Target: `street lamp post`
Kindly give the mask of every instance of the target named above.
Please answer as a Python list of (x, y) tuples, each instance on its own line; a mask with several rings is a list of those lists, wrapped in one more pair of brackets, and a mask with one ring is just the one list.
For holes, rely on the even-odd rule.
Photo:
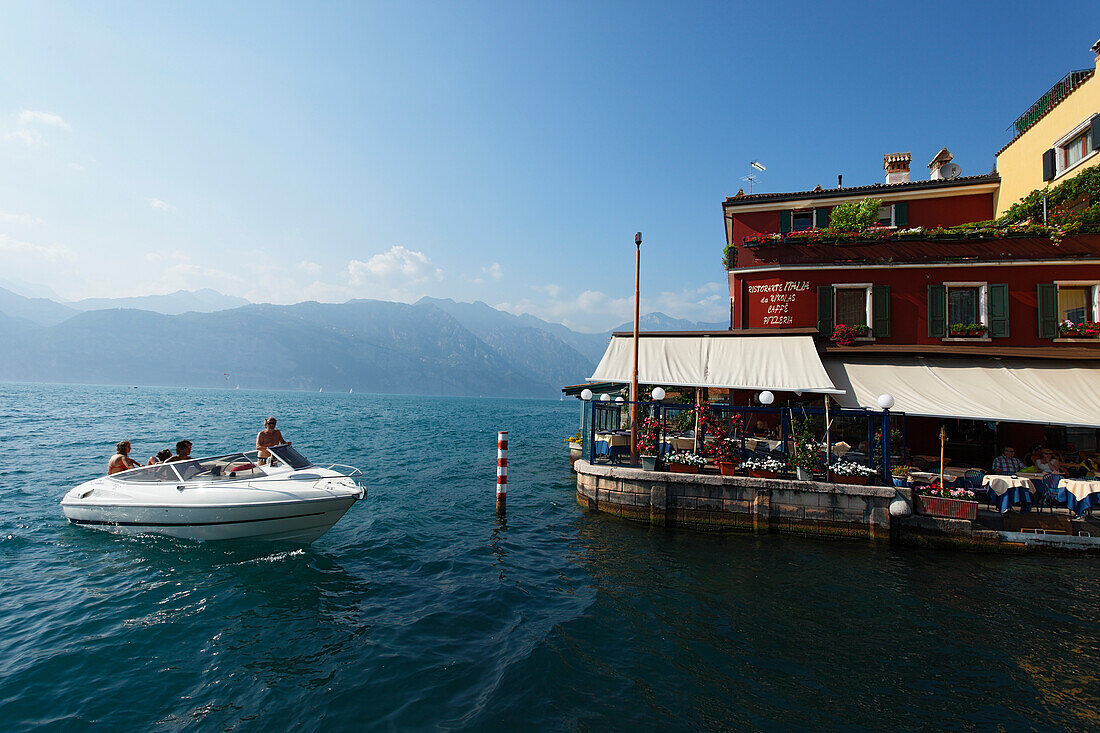
[(636, 253), (634, 328), (633, 333), (633, 365), (630, 398), (631, 402), (630, 419), (631, 424), (630, 447), (631, 463), (636, 464), (638, 460), (637, 455), (637, 415), (638, 381), (639, 319), (640, 306), (639, 302), (640, 284), (640, 246), (642, 242), (642, 232), (637, 232), (635, 237)]

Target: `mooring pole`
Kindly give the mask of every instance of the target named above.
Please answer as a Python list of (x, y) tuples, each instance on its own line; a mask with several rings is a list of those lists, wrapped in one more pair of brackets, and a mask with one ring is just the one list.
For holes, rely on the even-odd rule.
[(497, 471), (496, 486), (496, 509), (497, 513), (502, 514), (506, 512), (507, 467), (508, 431), (498, 431)]
[(636, 267), (635, 298), (633, 341), (633, 364), (630, 397), (631, 402), (630, 419), (630, 453), (632, 466), (639, 462), (637, 456), (637, 427), (638, 381), (638, 358), (640, 290), (640, 247), (642, 240), (642, 232), (637, 232), (635, 237), (636, 249)]

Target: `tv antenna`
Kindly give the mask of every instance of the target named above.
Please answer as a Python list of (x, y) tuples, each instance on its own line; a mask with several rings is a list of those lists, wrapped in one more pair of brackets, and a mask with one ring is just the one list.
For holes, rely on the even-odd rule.
[(753, 186), (758, 177), (757, 172), (762, 172), (766, 171), (766, 167), (758, 161), (750, 161), (750, 171), (748, 175), (740, 179), (749, 182), (750, 186), (750, 196), (753, 191)]

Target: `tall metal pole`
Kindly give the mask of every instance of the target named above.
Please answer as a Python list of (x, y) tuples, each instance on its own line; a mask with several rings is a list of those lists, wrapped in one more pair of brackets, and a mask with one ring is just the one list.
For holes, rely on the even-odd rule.
[(636, 251), (635, 303), (634, 316), (633, 347), (633, 366), (630, 398), (631, 402), (631, 430), (630, 443), (631, 463), (637, 463), (637, 416), (638, 382), (639, 321), (640, 305), (639, 299), (640, 295), (640, 247), (642, 240), (642, 232), (637, 232), (635, 237)]

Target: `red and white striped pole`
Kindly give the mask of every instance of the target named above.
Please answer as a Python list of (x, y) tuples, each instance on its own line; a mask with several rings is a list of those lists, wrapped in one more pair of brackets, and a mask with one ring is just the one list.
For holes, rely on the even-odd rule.
[(498, 513), (503, 514), (506, 510), (507, 474), (507, 463), (508, 431), (498, 431), (498, 438), (497, 469), (496, 488), (496, 509)]

